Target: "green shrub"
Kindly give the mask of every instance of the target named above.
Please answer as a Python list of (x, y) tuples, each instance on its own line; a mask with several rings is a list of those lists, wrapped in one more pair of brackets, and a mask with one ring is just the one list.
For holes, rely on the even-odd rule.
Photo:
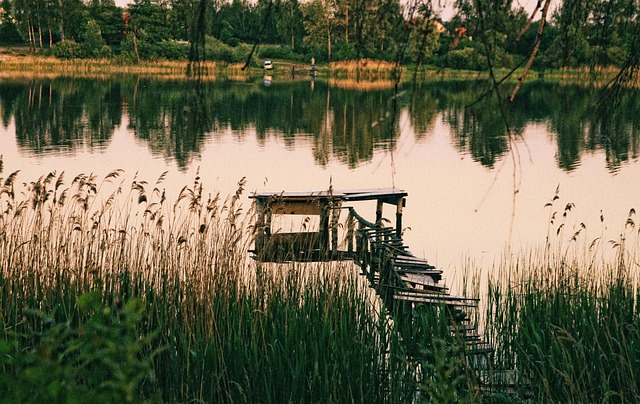
[(95, 20), (88, 20), (86, 28), (83, 36), (82, 49), (83, 57), (94, 58), (111, 57), (111, 49), (107, 46), (105, 41), (102, 37), (100, 28), (98, 24)]
[(343, 44), (336, 47), (336, 50), (334, 54), (334, 60), (357, 60), (357, 52), (355, 48), (352, 44)]
[(258, 57), (262, 59), (285, 59), (289, 60), (294, 59), (294, 54), (291, 48), (277, 45), (262, 45), (259, 50)]
[(448, 52), (445, 58), (445, 62), (446, 66), (455, 69), (464, 69), (477, 70), (483, 67), (482, 63), (480, 61), (481, 54), (473, 47), (468, 47), (466, 48), (453, 50)]
[(73, 40), (64, 40), (57, 43), (53, 45), (53, 55), (58, 58), (63, 59), (71, 59), (80, 57), (82, 53), (81, 47), (78, 43)]
[(0, 12), (0, 43), (4, 43), (15, 44), (20, 43), (23, 41), (20, 35), (12, 18), (8, 18), (6, 12)]
[[(8, 402), (140, 402), (143, 397), (140, 388), (143, 383), (153, 381), (152, 355), (143, 356), (149, 349), (151, 338), (140, 333), (140, 325), (144, 312), (142, 303), (135, 299), (112, 307), (101, 304), (100, 292), (90, 292), (77, 298), (78, 318), (56, 322), (55, 318), (36, 311), (23, 311), (24, 319), (36, 317), (30, 322), (32, 330), (24, 328), (11, 339), (0, 341), (0, 365), (4, 370), (0, 382), (0, 396)], [(149, 399), (155, 396), (154, 389), (150, 389), (143, 395)]]

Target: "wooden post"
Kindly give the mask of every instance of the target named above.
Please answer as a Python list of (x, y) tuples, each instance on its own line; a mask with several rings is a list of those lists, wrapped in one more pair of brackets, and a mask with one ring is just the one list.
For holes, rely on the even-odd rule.
[(321, 255), (325, 258), (327, 257), (330, 250), (329, 242), (330, 244), (329, 233), (330, 222), (329, 215), (331, 214), (330, 209), (330, 205), (331, 204), (327, 203), (321, 206), (320, 213), (320, 224), (319, 228), (320, 236), (320, 245)]
[(347, 240), (347, 250), (350, 256), (353, 254), (354, 234), (355, 219), (354, 218), (350, 211), (349, 213), (346, 220), (347, 228), (347, 232), (346, 236)]
[(383, 212), (383, 201), (379, 199), (378, 201), (377, 199), (376, 214), (376, 225), (381, 225), (381, 221)]
[(257, 218), (254, 238), (255, 248), (255, 253), (257, 257), (262, 257), (265, 251), (266, 245), (266, 236), (267, 238), (266, 229), (266, 214), (267, 210), (264, 201), (257, 199), (256, 202), (256, 206)]
[(396, 234), (398, 238), (402, 238), (402, 219), (403, 209), (405, 205), (406, 201), (405, 198), (400, 198), (397, 203), (396, 220)]
[(339, 203), (330, 203), (331, 211), (331, 251), (334, 258), (337, 254), (338, 240), (338, 226), (340, 211), (340, 207)]

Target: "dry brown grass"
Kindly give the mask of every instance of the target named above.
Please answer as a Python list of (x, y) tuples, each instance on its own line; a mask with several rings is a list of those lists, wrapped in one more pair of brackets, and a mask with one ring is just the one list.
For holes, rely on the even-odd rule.
[[(102, 77), (113, 74), (131, 74), (151, 76), (161, 76), (165, 78), (173, 77), (182, 79), (186, 76), (187, 68), (187, 61), (142, 61), (136, 64), (122, 63), (116, 60), (108, 59), (80, 59), (64, 60), (49, 56), (35, 55), (29, 55), (23, 56), (14, 54), (2, 53), (0, 57), (0, 77), (45, 77), (49, 78), (66, 76), (89, 77), (93, 78)], [(203, 78), (210, 80), (219, 78), (224, 75), (225, 79), (229, 79), (229, 73), (234, 77), (241, 76), (245, 79), (247, 74), (241, 70), (242, 64), (224, 64), (213, 61), (203, 63)]]

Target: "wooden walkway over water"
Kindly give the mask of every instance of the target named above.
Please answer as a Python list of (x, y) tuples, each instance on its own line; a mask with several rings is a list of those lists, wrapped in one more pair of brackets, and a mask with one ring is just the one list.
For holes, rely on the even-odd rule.
[[(402, 240), (402, 217), (406, 202), (407, 192), (395, 189), (374, 189), (372, 190), (286, 192), (257, 194), (252, 196), (256, 202), (257, 214), (255, 252), (255, 259), (269, 262), (351, 260), (360, 267), (362, 275), (368, 279), (370, 285), (380, 297), (387, 310), (399, 323), (404, 322), (409, 327), (415, 311), (428, 307), (447, 317), (452, 338), (461, 343), (467, 358), (467, 362), (474, 367), (480, 380), (485, 379), (489, 358), (494, 349), (484, 342), (479, 334), (473, 311), (477, 309), (478, 299), (451, 295), (443, 282), (443, 271), (436, 268), (427, 261), (412, 254)], [(273, 218), (278, 215), (317, 216), (318, 228), (292, 232), (272, 229)], [(375, 221), (369, 221), (360, 215), (353, 207), (346, 204), (375, 200)], [(386, 204), (395, 207), (395, 226), (384, 226), (391, 221), (383, 219), (383, 209)], [(345, 210), (347, 214), (345, 225), (340, 226), (340, 216)], [(340, 243), (339, 230), (344, 234)], [(304, 227), (309, 221), (303, 220)]]

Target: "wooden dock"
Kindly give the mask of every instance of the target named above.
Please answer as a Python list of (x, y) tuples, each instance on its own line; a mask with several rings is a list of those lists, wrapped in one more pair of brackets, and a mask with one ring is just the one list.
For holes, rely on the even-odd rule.
[[(427, 307), (445, 316), (448, 321), (451, 335), (463, 348), (469, 365), (475, 368), (479, 380), (484, 380), (493, 348), (482, 340), (473, 313), (477, 308), (479, 299), (451, 295), (443, 282), (443, 271), (432, 266), (427, 260), (414, 256), (402, 240), (402, 216), (406, 203), (407, 192), (396, 189), (370, 189), (350, 191), (319, 191), (264, 193), (252, 195), (256, 202), (257, 216), (255, 247), (254, 253), (257, 260), (271, 262), (353, 260), (380, 298), (390, 315), (405, 326), (410, 328), (414, 312)], [(275, 215), (313, 215), (319, 217), (317, 229), (288, 233), (272, 229), (272, 220)], [(353, 206), (344, 205), (364, 201), (376, 201), (375, 221), (369, 221), (360, 215)], [(384, 226), (383, 209), (386, 204), (395, 207), (395, 226)], [(346, 210), (347, 214), (345, 225), (338, 226), (340, 214)], [(339, 230), (344, 233), (340, 243)]]

